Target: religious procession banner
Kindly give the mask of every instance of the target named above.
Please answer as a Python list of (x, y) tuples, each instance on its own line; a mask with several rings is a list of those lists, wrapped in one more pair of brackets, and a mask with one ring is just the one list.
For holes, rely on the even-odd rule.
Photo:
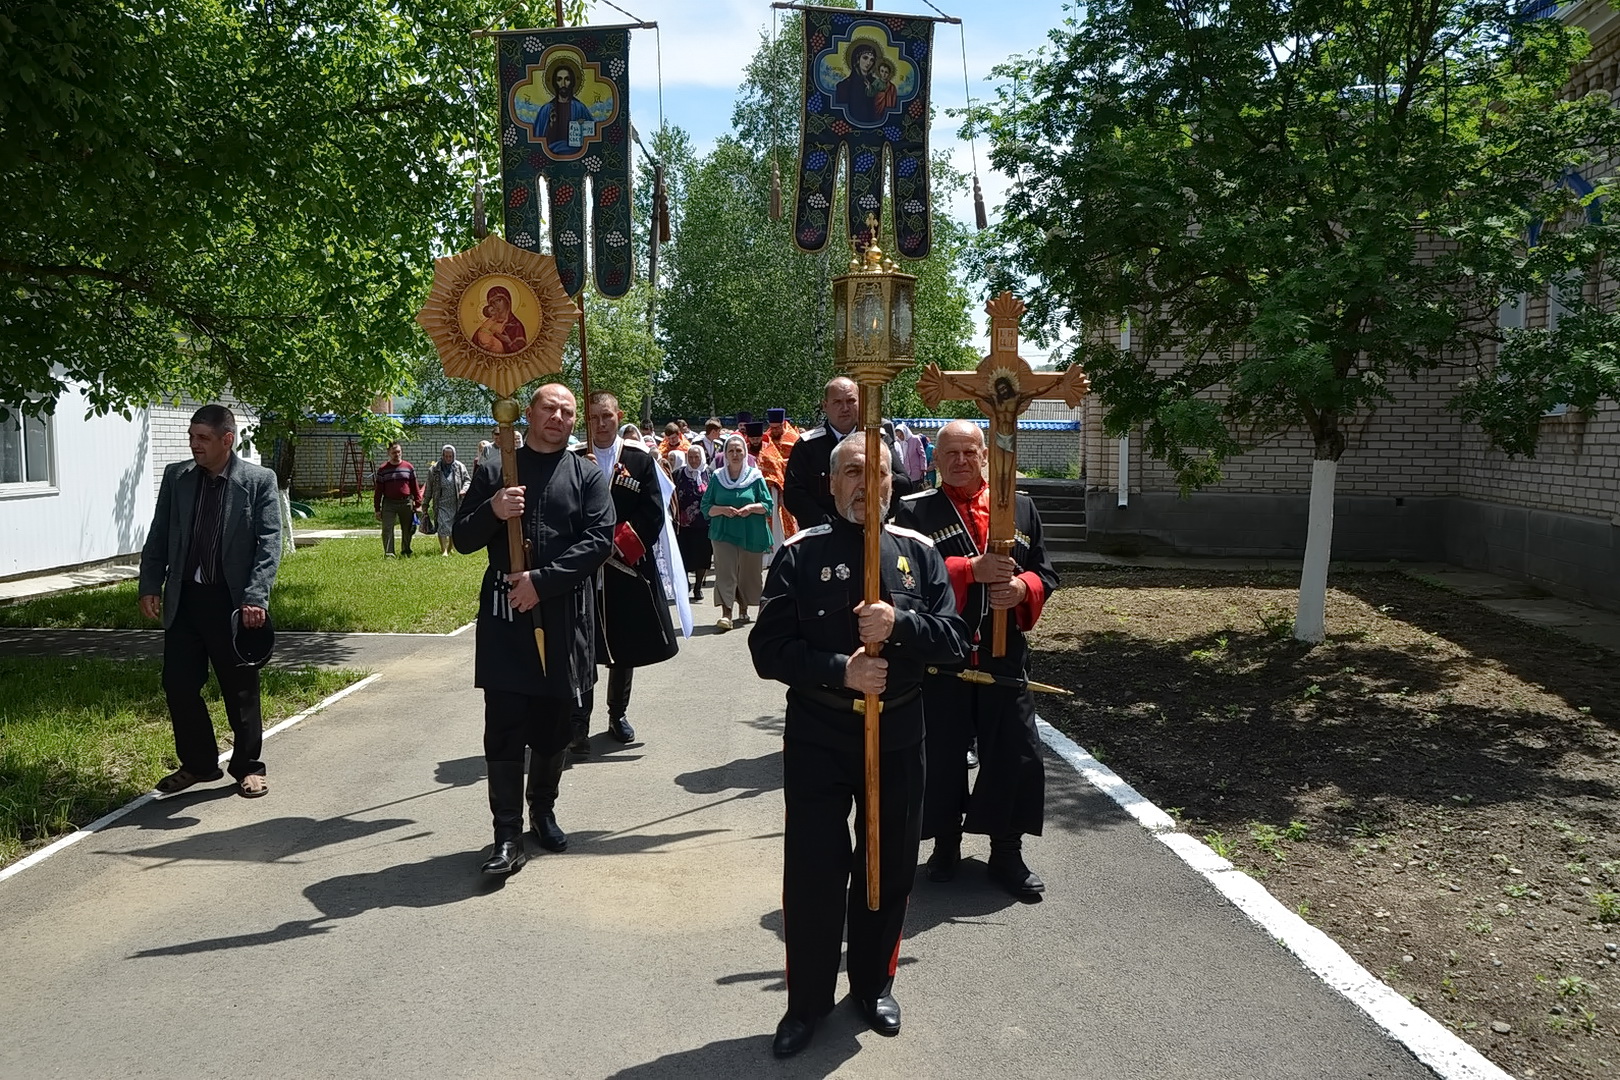
[[(503, 195), (506, 239), (517, 247), (539, 252), (541, 223), (549, 217), (550, 245), (564, 289), (573, 297), (582, 290), (586, 275), (586, 218), (590, 216), (591, 264), (597, 290), (606, 297), (622, 297), (630, 287), (632, 266), (628, 78), (629, 30), (582, 27), (497, 34), (500, 89)], [(549, 198), (549, 215), (540, 201)]]
[(884, 190), (884, 150), (887, 146), (893, 171), (896, 250), (906, 258), (919, 259), (929, 255), (931, 241), (928, 178), (929, 83), (933, 20), (830, 8), (808, 8), (804, 15), (805, 54), (798, 191), (794, 220), (795, 244), (806, 253), (824, 250), (832, 233), (834, 187), (841, 158), (848, 161), (846, 221), (849, 239), (865, 234), (867, 214), (881, 216)]

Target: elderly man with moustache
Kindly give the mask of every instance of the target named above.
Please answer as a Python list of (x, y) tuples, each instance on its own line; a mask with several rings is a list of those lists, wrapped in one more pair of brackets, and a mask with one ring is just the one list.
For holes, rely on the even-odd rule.
[[(904, 915), (916, 868), (924, 778), (922, 682), (927, 665), (961, 663), (967, 643), (942, 560), (926, 538), (892, 524), (885, 526), (880, 545), (882, 600), (868, 604), (863, 599), (865, 548), (863, 525), (869, 513), (885, 519), (894, 476), (887, 452), (875, 464), (867, 462), (863, 435), (842, 440), (828, 459), (837, 519), (802, 530), (789, 540), (772, 563), (750, 649), (757, 674), (788, 684), (783, 762), (785, 804), (783, 908), (788, 966), (788, 1009), (777, 1029), (772, 1051), (779, 1057), (793, 1056), (810, 1043), (816, 1024), (834, 1006), (841, 942), (847, 935), (849, 992), (871, 1027), (882, 1036), (900, 1033), (900, 1010), (892, 992)], [(857, 708), (867, 693), (880, 695), (880, 908), (867, 910), (865, 881), (864, 722)], [(879, 506), (865, 505), (865, 474), (868, 467), (881, 469)], [(882, 643), (877, 656), (866, 655), (864, 643)], [(855, 809), (855, 843), (851, 842), (849, 817)]]
[[(1029, 646), (1026, 638), (1059, 580), (1044, 551), (1040, 516), (1028, 495), (1016, 494), (1014, 546), (1009, 556), (988, 550), (990, 494), (985, 478), (987, 451), (982, 429), (971, 421), (950, 422), (939, 432), (936, 455), (942, 486), (904, 498), (897, 521), (931, 538), (944, 559), (957, 607), (969, 631), (967, 667), (996, 678), (994, 685), (967, 683), (949, 673), (930, 677), (923, 688), (928, 727), (927, 787), (922, 836), (936, 839), (927, 874), (936, 883), (955, 878), (964, 831), (990, 837), (989, 876), (1014, 896), (1029, 903), (1038, 900), (1046, 885), (1022, 860), (1022, 836), (1042, 833), (1044, 810), (1044, 768), (1029, 677)], [(1006, 655), (994, 658), (991, 646), (993, 611), (1008, 611)], [(980, 768), (970, 796), (966, 752), (976, 737)]]

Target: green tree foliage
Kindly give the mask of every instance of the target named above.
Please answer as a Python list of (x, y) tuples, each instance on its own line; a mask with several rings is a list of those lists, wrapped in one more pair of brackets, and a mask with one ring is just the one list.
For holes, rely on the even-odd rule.
[(159, 6), (131, 0), (24, 0), (0, 13), (0, 272), (0, 401), (48, 411), (68, 380), (84, 384), (95, 411), (123, 410), (183, 392), (205, 398), (229, 387), (289, 432), (309, 410), (362, 418), (375, 395), (395, 390), (425, 347), (413, 319), (432, 273), (432, 258), (471, 242), (467, 211), (475, 153), (480, 123), (468, 92), (469, 64), (489, 65), (467, 33), (495, 20), (502, 6), (485, 0), (309, 0), (263, 4), (246, 0), (179, 0)]
[[(1534, 248), (1524, 241), (1532, 221), (1560, 221), (1582, 202), (1560, 178), (1615, 156), (1620, 126), (1606, 97), (1560, 98), (1572, 64), (1584, 51), (1584, 35), (1551, 20), (1515, 21), (1511, 4), (1473, 0), (1307, 0), (1280, 5), (1243, 0), (1101, 0), (1051, 34), (1051, 45), (1033, 60), (1000, 69), (1012, 85), (975, 120), (994, 135), (993, 162), (1018, 180), (981, 265), (994, 285), (1026, 286), (1032, 315), (1041, 325), (1101, 328), (1129, 315), (1133, 349), (1124, 354), (1091, 336), (1076, 349), (1104, 403), (1111, 434), (1143, 426), (1148, 451), (1173, 465), (1187, 487), (1218, 480), (1220, 461), (1282, 430), (1308, 430), (1318, 459), (1338, 461), (1348, 420), (1391, 399), (1390, 375), (1476, 361), (1483, 343), (1500, 335), (1488, 316), (1505, 299), (1589, 274), (1613, 236), (1608, 224), (1545, 232)], [(1617, 391), (1616, 316), (1582, 303), (1557, 329), (1508, 334), (1497, 372), (1464, 389), (1458, 404), (1509, 450), (1529, 451), (1541, 409), (1557, 400), (1585, 405)]]
[[(667, 353), (658, 402), (671, 412), (693, 416), (780, 407), (802, 420), (814, 417), (825, 381), (833, 374), (830, 280), (847, 266), (849, 253), (834, 244), (820, 255), (805, 255), (794, 248), (790, 220), (800, 94), (801, 20), (795, 16), (784, 20), (774, 41), (766, 34), (747, 67), (733, 115), (733, 131), (689, 173), (676, 240), (667, 256), (667, 287), (660, 302), (659, 330)], [(934, 255), (902, 266), (919, 277), (916, 325), (917, 370), (930, 360), (952, 369), (975, 363), (968, 293), (956, 270), (968, 233), (942, 211), (948, 195), (961, 181), (940, 157), (932, 171), (935, 232)], [(886, 409), (892, 415), (918, 415), (915, 372), (900, 376), (890, 388)], [(769, 220), (773, 160), (784, 180), (784, 220)]]

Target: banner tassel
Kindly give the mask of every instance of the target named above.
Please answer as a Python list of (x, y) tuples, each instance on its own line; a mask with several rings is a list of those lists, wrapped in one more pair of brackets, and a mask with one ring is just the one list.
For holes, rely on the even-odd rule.
[(975, 172), (972, 186), (976, 226), (979, 231), (987, 229), (987, 215), (979, 180)]
[(782, 199), (780, 169), (777, 162), (773, 157), (770, 192), (769, 215), (771, 221), (780, 221), (782, 217)]
[(472, 229), (474, 237), (480, 240), (485, 239), (488, 235), (487, 221), (483, 188), (481, 178), (475, 182), (473, 197), (473, 216)]

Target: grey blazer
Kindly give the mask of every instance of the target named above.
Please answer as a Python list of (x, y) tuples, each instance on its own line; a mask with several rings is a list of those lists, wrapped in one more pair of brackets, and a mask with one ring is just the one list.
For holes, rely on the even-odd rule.
[[(267, 608), (281, 553), (281, 522), (276, 478), (273, 471), (240, 458), (233, 463), (225, 492), (221, 558), (227, 587), (235, 605)], [(170, 627), (177, 611), (190, 541), (197, 494), (196, 461), (187, 460), (168, 465), (161, 481), (154, 517), (141, 554), (139, 595), (161, 595), (163, 627)]]

